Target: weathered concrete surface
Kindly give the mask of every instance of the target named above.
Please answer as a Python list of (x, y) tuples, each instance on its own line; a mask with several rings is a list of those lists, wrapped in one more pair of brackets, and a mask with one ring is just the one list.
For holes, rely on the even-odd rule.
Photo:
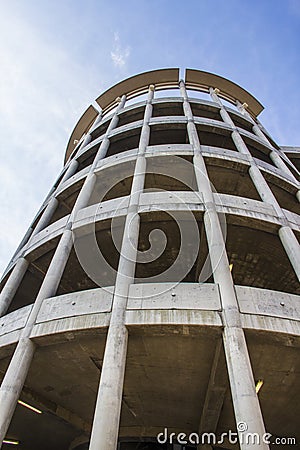
[[(298, 210), (299, 187), (295, 178), (296, 170), (247, 110), (247, 105), (238, 104), (239, 112), (222, 104), (222, 86), (204, 86), (214, 101), (188, 98), (181, 82), (181, 97), (156, 99), (151, 106), (155, 86), (150, 86), (151, 99), (126, 107), (125, 96), (111, 101), (118, 106), (114, 114), (100, 116), (75, 147), (69, 164), (43, 204), (46, 209), (29, 243), (27, 239), (33, 230), (29, 230), (7, 270), (13, 269), (11, 277), (3, 279), (2, 299), (13, 298), (11, 313), (0, 318), (0, 378), (6, 374), (3, 386), (12, 392), (1, 403), (7, 413), (5, 427), (24, 380), (26, 385), (22, 395), (50, 414), (29, 417), (19, 405), (8, 433), (22, 437), (25, 448), (65, 450), (79, 436), (87, 443), (92, 424), (99, 377), (102, 373), (91, 447), (115, 450), (120, 422), (120, 436), (153, 437), (167, 425), (170, 431), (196, 431), (200, 425), (222, 431), (235, 428), (237, 421), (246, 420), (251, 431), (263, 430), (262, 410), (267, 430), (273, 434), (290, 435), (297, 432), (296, 420), (299, 415), (297, 375), (300, 369), (296, 355), (299, 345), (299, 301), (295, 273), (299, 271), (299, 260), (295, 250), (297, 233), (300, 229)], [(185, 280), (169, 289), (168, 277), (158, 284), (137, 284), (141, 272), (139, 260), (136, 274), (131, 244), (147, 250), (148, 239), (147, 230), (163, 229), (170, 241), (162, 260), (152, 262), (151, 270), (174, 264), (180, 244), (171, 214), (187, 210), (195, 217), (201, 240), (199, 253)], [(56, 260), (58, 271), (53, 267), (53, 254), (68, 221), (78, 236), (93, 230), (109, 261), (118, 272), (117, 281), (110, 281), (104, 270), (100, 285), (114, 286), (100, 289), (82, 269), (74, 251), (63, 258), (66, 265), (62, 273), (61, 259)], [(110, 233), (111, 218), (120, 218), (120, 232), (127, 216), (121, 261)], [(215, 269), (210, 282), (198, 284), (199, 272), (208, 253)], [(259, 378), (265, 380), (257, 402), (254, 385)], [(298, 164), (298, 149), (293, 149), (288, 153), (293, 163)], [(219, 229), (221, 215), (227, 220), (227, 235)], [(42, 444), (34, 430), (44, 429), (46, 438)], [(26, 258), (26, 274), (20, 268), (24, 254)], [(114, 185), (103, 203), (101, 194)], [(30, 305), (48, 277), (34, 306)], [(9, 359), (17, 343), (17, 351), (9, 366)], [(166, 177), (157, 176), (162, 168)], [(138, 169), (132, 178), (134, 166)], [(46, 275), (50, 263), (50, 276)]]

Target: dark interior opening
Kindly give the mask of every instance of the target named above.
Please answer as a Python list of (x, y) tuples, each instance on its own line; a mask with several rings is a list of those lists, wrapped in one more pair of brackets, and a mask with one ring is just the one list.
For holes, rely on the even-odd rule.
[(99, 148), (99, 144), (97, 144), (91, 148), (86, 152), (81, 155), (78, 159), (78, 164), (79, 162), (77, 169), (75, 173), (77, 173), (89, 166), (93, 163), (94, 159)]
[(281, 208), (288, 210), (296, 214), (300, 214), (300, 205), (296, 197), (297, 189), (289, 185), (290, 190), (284, 189), (284, 187), (276, 184), (270, 180), (268, 180), (268, 176), (262, 172), (269, 186)]
[[(49, 250), (39, 256), (31, 262), (19, 286), (8, 310), (7, 313), (9, 313), (23, 307), (34, 303), (44, 278), (54, 254), (56, 245), (58, 244), (59, 238), (53, 239), (53, 241), (46, 243), (44, 248), (45, 250), (49, 246)], [(42, 248), (36, 250), (41, 252)]]
[(254, 131), (252, 130), (253, 126), (252, 123), (247, 120), (247, 119), (240, 116), (231, 112), (229, 114), (232, 120), (236, 126), (245, 130), (252, 133)]
[(118, 125), (116, 126), (120, 127), (128, 124), (134, 122), (142, 120), (144, 119), (145, 106), (141, 106), (136, 108), (123, 111), (123, 112), (118, 115), (119, 118)]
[(193, 220), (190, 218), (192, 213), (180, 212), (169, 214), (163, 211), (147, 213), (141, 214), (141, 222), (138, 246), (139, 256), (138, 254), (135, 276), (135, 283), (149, 283), (178, 281), (187, 282), (211, 282), (210, 265), (208, 259), (208, 255), (207, 244), (202, 221), (193, 215)]
[(147, 158), (147, 166), (144, 189), (147, 191), (155, 190), (172, 191), (197, 191), (197, 185), (194, 168), (192, 161), (192, 157), (185, 157), (175, 156), (168, 155), (170, 156), (159, 156), (152, 158)]
[(106, 168), (105, 167), (96, 173), (97, 176), (95, 185), (87, 206), (130, 195), (135, 164), (134, 160), (126, 162)]
[(124, 222), (124, 217), (120, 217), (113, 220), (107, 220), (85, 226), (75, 232), (75, 244), (72, 249), (58, 288), (57, 295), (114, 285), (117, 271), (118, 270), (119, 254), (123, 232)]
[(83, 179), (72, 185), (64, 191), (57, 197), (59, 202), (59, 203), (52, 217), (47, 226), (48, 226), (62, 218), (70, 214), (74, 206), (83, 184), (84, 180)]
[(261, 160), (273, 166), (275, 166), (269, 155), (271, 150), (250, 139), (244, 136), (242, 137), (248, 149), (253, 157)]
[(97, 127), (91, 132), (92, 140), (94, 140), (101, 136), (105, 134), (107, 130), (110, 123), (110, 119), (109, 119), (104, 122), (100, 123), (99, 123)]
[[(296, 157), (294, 157), (289, 155), (287, 155), (289, 159), (298, 171), (300, 171), (300, 154), (299, 157), (294, 156)], [(294, 170), (293, 169), (291, 166), (288, 167), (292, 170), (293, 170), (293, 172), (295, 176), (299, 177), (299, 174)]]
[(139, 140), (141, 128), (129, 130), (121, 134), (119, 134), (110, 138), (110, 144), (106, 156), (107, 157), (132, 149), (138, 148), (139, 144)]
[(295, 273), (278, 236), (269, 232), (232, 224), (227, 226), (227, 238), (226, 245), (229, 262), (232, 266), (232, 274), (235, 285), (250, 286), (295, 294), (300, 294), (300, 287)]
[(196, 103), (190, 103), (191, 108), (192, 110), (193, 116), (198, 117), (202, 117), (211, 119), (219, 121), (222, 121), (219, 108), (214, 107)]
[(214, 162), (212, 165), (212, 159), (205, 157), (206, 166), (210, 181), (217, 192), (224, 194), (226, 194), (249, 198), (260, 201), (261, 199), (248, 173), (247, 168), (249, 167), (240, 165), (233, 169), (228, 167), (224, 167), (223, 159), (219, 161), (220, 165), (215, 164), (216, 159), (215, 157)]
[(169, 116), (182, 116), (184, 115), (182, 102), (169, 102), (165, 103), (161, 102), (157, 102), (157, 103), (153, 102), (153, 106), (152, 117)]
[(231, 137), (230, 131), (224, 130), (217, 128), (210, 128), (210, 131), (202, 126), (197, 125), (197, 129), (200, 142), (200, 144), (207, 146), (216, 147), (237, 151), (237, 150)]
[(168, 144), (185, 144), (189, 142), (186, 128), (186, 124), (168, 124), (168, 126), (162, 125), (152, 125), (151, 128), (150, 139), (149, 146)]

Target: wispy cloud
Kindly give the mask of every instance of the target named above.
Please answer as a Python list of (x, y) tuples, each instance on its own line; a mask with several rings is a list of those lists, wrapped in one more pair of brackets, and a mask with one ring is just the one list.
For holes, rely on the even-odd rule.
[(128, 58), (130, 55), (130, 47), (127, 47), (129, 46), (123, 48), (120, 42), (119, 32), (115, 32), (114, 35), (114, 40), (113, 49), (111, 52), (111, 58), (115, 66), (119, 68), (123, 67), (126, 63)]
[[(63, 155), (70, 131), (92, 98), (90, 91), (92, 85), (96, 88), (96, 80), (90, 78), (90, 83), (86, 82), (86, 74), (84, 70), (57, 41), (46, 39), (39, 29), (31, 26), (26, 19), (6, 8), (1, 19), (1, 30), (0, 49), (2, 65), (0, 76), (0, 129), (1, 139), (0, 152), (1, 156), (0, 175), (1, 182), (0, 199), (0, 213), (2, 220), (0, 239), (0, 274), (34, 216), (48, 191), (62, 167)], [(10, 32), (12, 22), (14, 26), (14, 33)]]

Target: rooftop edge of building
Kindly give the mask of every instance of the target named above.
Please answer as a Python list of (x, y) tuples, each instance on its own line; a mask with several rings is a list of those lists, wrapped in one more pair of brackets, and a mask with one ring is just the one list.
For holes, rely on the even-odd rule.
[[(157, 89), (165, 89), (178, 87), (179, 79), (179, 68), (166, 68), (141, 73), (128, 78), (114, 85), (107, 90), (96, 99), (97, 104), (100, 106), (103, 112), (112, 108), (116, 102), (117, 98), (125, 94), (129, 99), (146, 92), (150, 84), (154, 84)], [(220, 96), (230, 101), (239, 100), (242, 104), (246, 103), (249, 112), (255, 117), (259, 115), (265, 107), (251, 94), (235, 83), (223, 77), (209, 72), (192, 69), (185, 69), (185, 82), (187, 88), (207, 92), (211, 87), (220, 89)], [(72, 153), (77, 143), (92, 124), (99, 113), (96, 108), (90, 105), (79, 119), (72, 133), (68, 142), (65, 154), (65, 163)]]

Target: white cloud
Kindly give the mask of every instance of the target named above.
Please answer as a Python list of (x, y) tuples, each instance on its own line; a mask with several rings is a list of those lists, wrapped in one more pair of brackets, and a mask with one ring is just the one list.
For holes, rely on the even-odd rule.
[(111, 52), (111, 58), (115, 66), (120, 68), (126, 65), (127, 60), (130, 55), (130, 47), (126, 46), (128, 47), (123, 48), (120, 43), (120, 39), (119, 35), (116, 31), (114, 34), (114, 42), (113, 49)]

